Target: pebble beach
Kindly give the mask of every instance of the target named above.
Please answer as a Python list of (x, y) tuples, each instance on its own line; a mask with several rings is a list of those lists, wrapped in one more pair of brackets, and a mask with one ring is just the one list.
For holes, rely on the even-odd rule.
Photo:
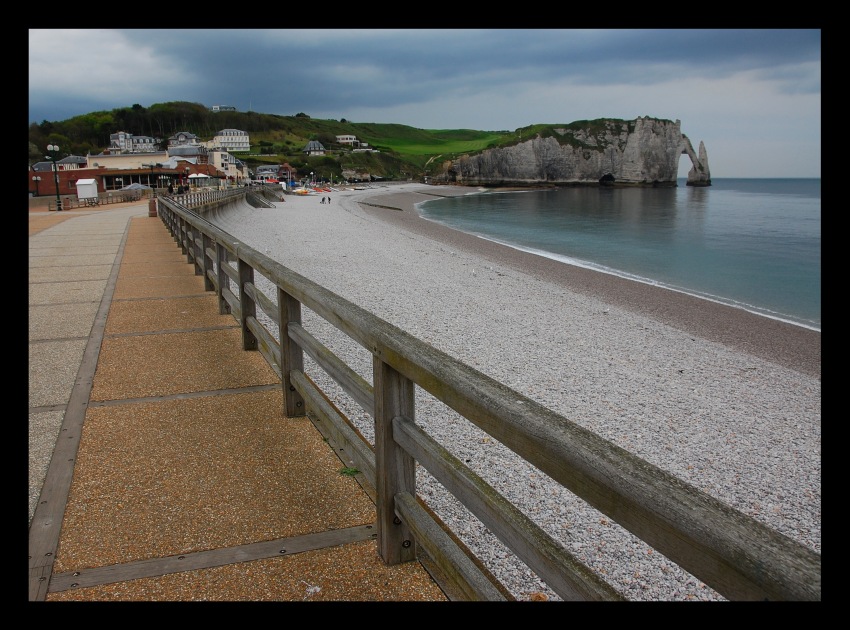
[[(330, 192), (330, 203), (321, 203), (323, 195), (289, 195), (273, 208), (233, 207), (209, 217), (216, 225), (289, 268), (744, 513), (820, 553), (821, 539), (821, 333), (683, 294), (554, 261), (450, 229), (418, 217), (416, 204), (441, 196), (475, 194), (478, 189), (405, 183)], [(417, 387), (416, 422), (631, 601), (716, 601), (724, 598), (553, 481)], [(418, 493), (519, 600), (559, 598), (423, 470), (417, 470)], [(371, 383), (371, 354), (305, 308), (304, 327)], [(372, 419), (305, 356), (305, 369), (369, 441), (373, 439)], [(257, 286), (274, 296), (259, 278)]]

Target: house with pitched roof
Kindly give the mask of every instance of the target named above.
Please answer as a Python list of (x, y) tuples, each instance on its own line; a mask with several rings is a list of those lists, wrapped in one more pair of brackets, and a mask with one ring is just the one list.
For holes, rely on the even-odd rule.
[(116, 153), (145, 153), (159, 151), (160, 140), (150, 136), (138, 136), (122, 131), (110, 135), (110, 142), (109, 151)]
[(231, 152), (249, 152), (250, 148), (250, 141), (249, 134), (245, 131), (234, 129), (223, 129), (216, 132), (212, 140), (206, 143), (207, 149), (220, 149)]
[(302, 151), (309, 156), (320, 156), (325, 154), (325, 148), (319, 141), (315, 140), (310, 140)]
[(200, 140), (198, 136), (189, 132), (181, 131), (168, 138), (168, 149), (170, 150), (175, 147), (192, 146), (200, 146)]

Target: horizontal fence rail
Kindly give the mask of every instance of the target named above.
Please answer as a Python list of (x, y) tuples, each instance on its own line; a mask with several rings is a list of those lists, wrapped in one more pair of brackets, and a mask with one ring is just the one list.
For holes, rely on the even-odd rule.
[[(206, 221), (204, 213), (237, 201), (268, 206), (267, 193), (254, 189), (218, 191), (200, 198), (188, 195), (159, 198), (159, 214), (208, 289), (218, 295), (221, 314), (231, 314), (241, 324), (243, 349), (259, 351), (280, 378), (286, 416), (314, 415), (365, 477), (376, 505), (379, 555), (387, 565), (416, 559), (419, 548), (434, 562), (459, 598), (474, 600), (505, 600), (504, 592), (416, 496), (415, 465), (423, 467), (564, 600), (621, 600), (623, 596), (415, 423), (415, 386), (421, 388), (729, 600), (821, 600), (821, 555), (613, 444), (278, 263)], [(372, 354), (372, 383), (360, 376), (303, 327), (301, 307), (308, 308)], [(374, 445), (368, 443), (303, 369), (305, 353), (375, 421)], [(276, 296), (266, 296), (255, 284), (256, 272), (276, 286)], [(261, 312), (278, 327), (276, 332), (267, 329), (257, 317)]]
[[(99, 192), (97, 197), (87, 198), (65, 195), (60, 196), (61, 208), (65, 210), (146, 200), (156, 198), (158, 193), (164, 195), (164, 190), (155, 190), (151, 188), (119, 190)], [(183, 205), (189, 207), (197, 207), (220, 199), (223, 191), (211, 188), (187, 189), (185, 193), (169, 195)], [(275, 201), (285, 201), (285, 195), (281, 186), (277, 185), (262, 184), (253, 186), (251, 190), (254, 196)], [(56, 211), (58, 207), (56, 201), (51, 197), (47, 202), (48, 211)], [(228, 195), (243, 196), (245, 191), (237, 189), (228, 189)]]
[[(60, 200), (62, 210), (68, 210), (96, 206), (139, 201), (143, 199), (149, 199), (155, 196), (153, 189), (136, 189), (138, 190), (99, 192), (97, 198), (80, 198), (76, 196), (61, 196)], [(56, 211), (59, 207), (55, 200), (51, 198), (47, 203), (48, 211)]]

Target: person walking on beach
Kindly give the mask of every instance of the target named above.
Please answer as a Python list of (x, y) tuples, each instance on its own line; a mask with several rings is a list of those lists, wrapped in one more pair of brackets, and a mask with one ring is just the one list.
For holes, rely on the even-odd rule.
[(322, 197), (321, 204), (325, 204), (325, 197)]
[(328, 195), (327, 199), (327, 203), (330, 204), (331, 200), (331, 199)]

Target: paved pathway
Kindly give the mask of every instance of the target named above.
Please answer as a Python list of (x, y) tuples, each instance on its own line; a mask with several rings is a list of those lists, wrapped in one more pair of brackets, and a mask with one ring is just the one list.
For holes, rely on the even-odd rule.
[(419, 561), (387, 568), (378, 557), (374, 537), (375, 507), (361, 479), (342, 474), (342, 460), (309, 419), (283, 417), (279, 379), (258, 352), (241, 351), (240, 328), (231, 315), (219, 315), (217, 297), (207, 290), (159, 218), (149, 217), (147, 200), (140, 203), (57, 213), (31, 209), (29, 247), (29, 601), (110, 600), (445, 601), (449, 599)]

